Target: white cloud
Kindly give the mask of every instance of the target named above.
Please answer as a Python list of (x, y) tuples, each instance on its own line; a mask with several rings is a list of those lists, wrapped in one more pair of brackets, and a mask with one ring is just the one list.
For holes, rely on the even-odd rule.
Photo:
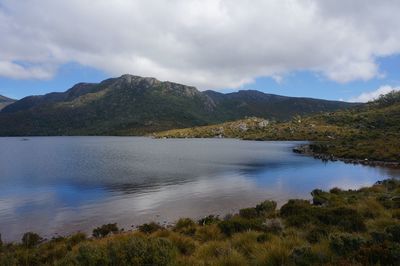
[(348, 101), (353, 102), (366, 102), (374, 100), (378, 98), (379, 98), (380, 95), (383, 95), (388, 93), (392, 91), (399, 91), (400, 89), (400, 87), (394, 87), (387, 85), (379, 87), (376, 91), (365, 92), (356, 97), (353, 98)]
[(119, 75), (125, 73), (156, 77), (163, 80), (170, 80), (197, 86), (203, 89), (210, 88), (238, 87), (260, 76), (269, 76), (275, 79), (295, 70), (309, 70), (321, 73), (327, 78), (340, 82), (346, 82), (359, 79), (367, 80), (380, 75), (375, 58), (400, 52), (400, 6), (396, 0), (381, 1), (349, 0), (344, 3), (332, 0), (306, 0), (302, 1), (288, 0), (168, 0), (118, 0), (114, 1), (100, 0), (34, 0), (26, 1), (0, 0), (0, 76), (15, 78), (35, 78), (42, 79), (51, 77), (60, 65), (71, 61), (100, 69), (111, 75)]

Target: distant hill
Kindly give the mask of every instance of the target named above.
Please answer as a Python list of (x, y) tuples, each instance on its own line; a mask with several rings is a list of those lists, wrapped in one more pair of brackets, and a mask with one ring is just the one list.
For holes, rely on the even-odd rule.
[(254, 140), (305, 140), (318, 141), (312, 147), (316, 153), (330, 154), (342, 158), (351, 158), (400, 162), (400, 92), (391, 92), (374, 101), (354, 108), (305, 116), (294, 116), (290, 121), (282, 122), (277, 122), (260, 118), (250, 118), (208, 126), (171, 130), (155, 134), (156, 137), (172, 137), (176, 138), (197, 137), (224, 137)]
[(15, 100), (4, 96), (0, 95), (0, 110), (1, 110), (7, 106), (15, 102)]
[(80, 83), (65, 92), (50, 93), (45, 95), (26, 97), (4, 108), (0, 113), (0, 135), (4, 136), (25, 135), (139, 135), (156, 131), (212, 124), (243, 118), (247, 116), (257, 116), (270, 119), (281, 120), (287, 120), (297, 114), (301, 115), (350, 107), (355, 105), (350, 103), (304, 98), (287, 97), (263, 93), (256, 91), (241, 91), (234, 93), (224, 94), (212, 91), (201, 92), (193, 87), (171, 82), (162, 82), (154, 78), (146, 78), (130, 75), (124, 75), (120, 77), (108, 79), (98, 83)]

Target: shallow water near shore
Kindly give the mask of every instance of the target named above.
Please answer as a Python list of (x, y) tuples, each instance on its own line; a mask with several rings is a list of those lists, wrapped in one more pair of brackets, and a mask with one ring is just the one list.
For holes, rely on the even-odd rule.
[(305, 155), (293, 153), (292, 148), (303, 142), (263, 142), (226, 139), (154, 139), (142, 137), (30, 137), (26, 138), (0, 138), (0, 232), (4, 241), (18, 241), (24, 232), (33, 231), (49, 238), (58, 234), (65, 235), (79, 230), (89, 232), (95, 227), (107, 223), (116, 222), (127, 231), (144, 222), (156, 221), (162, 224), (172, 222), (181, 217), (199, 218), (209, 214), (224, 214), (236, 211), (240, 208), (252, 206), (265, 199), (272, 199), (282, 204), (291, 198), (310, 198), (310, 193), (314, 188), (328, 189), (334, 187), (352, 189), (371, 185), (378, 180), (389, 178), (400, 178), (400, 170), (349, 164), (341, 162), (324, 162)]

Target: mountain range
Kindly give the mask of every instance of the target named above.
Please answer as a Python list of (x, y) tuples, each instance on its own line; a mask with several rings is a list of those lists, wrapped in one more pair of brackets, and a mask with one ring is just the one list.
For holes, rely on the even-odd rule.
[(15, 100), (4, 96), (0, 95), (0, 111), (8, 105), (9, 105), (15, 102)]
[(5, 106), (0, 112), (0, 136), (59, 135), (138, 135), (175, 128), (180, 128), (213, 124), (253, 116), (274, 120), (284, 121), (296, 116), (348, 108), (358, 104), (307, 98), (288, 97), (265, 93), (253, 90), (244, 90), (225, 94), (209, 90), (202, 92), (193, 87), (166, 81), (162, 82), (154, 78), (142, 77), (130, 75), (124, 75), (120, 77), (107, 79), (99, 83), (78, 83), (65, 92), (55, 92), (44, 95), (34, 96), (29, 96)]

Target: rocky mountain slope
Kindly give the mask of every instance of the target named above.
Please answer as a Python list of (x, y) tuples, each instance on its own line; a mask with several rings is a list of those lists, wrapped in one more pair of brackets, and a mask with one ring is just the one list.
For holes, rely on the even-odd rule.
[(80, 83), (65, 92), (26, 97), (4, 108), (0, 113), (0, 135), (4, 136), (27, 135), (137, 135), (174, 128), (180, 128), (212, 124), (243, 118), (247, 116), (258, 116), (263, 118), (285, 120), (297, 114), (308, 114), (323, 111), (331, 111), (355, 105), (350, 103), (303, 98), (296, 98), (273, 95), (255, 91), (240, 91), (236, 93), (224, 94), (211, 91), (201, 92), (193, 87), (171, 82), (162, 82), (153, 78), (146, 78), (129, 75), (124, 75), (120, 77), (108, 79), (98, 83)]

